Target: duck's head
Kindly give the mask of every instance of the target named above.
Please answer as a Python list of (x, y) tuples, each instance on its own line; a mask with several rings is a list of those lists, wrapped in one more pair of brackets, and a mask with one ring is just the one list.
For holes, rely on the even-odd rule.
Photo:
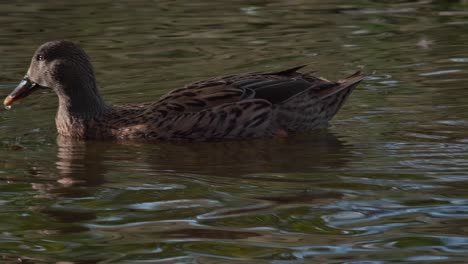
[(48, 42), (40, 46), (35, 52), (32, 58), (30, 66), (24, 78), (19, 84), (4, 100), (4, 105), (8, 106), (17, 101), (26, 97), (35, 91), (41, 88), (49, 88), (54, 90), (59, 96), (64, 95), (80, 94), (85, 90), (96, 90), (95, 77), (93, 68), (87, 55), (78, 45), (72, 42), (63, 40)]

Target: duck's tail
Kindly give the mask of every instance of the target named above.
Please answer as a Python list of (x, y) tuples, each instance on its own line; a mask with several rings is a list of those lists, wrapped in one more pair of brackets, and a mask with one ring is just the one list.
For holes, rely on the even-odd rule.
[(334, 86), (330, 88), (321, 90), (317, 95), (322, 100), (324, 100), (331, 96), (338, 94), (342, 94), (340, 92), (347, 91), (348, 96), (352, 91), (365, 77), (365, 75), (360, 71), (358, 71), (342, 80), (337, 81), (337, 85)]
[(307, 90), (289, 99), (280, 105), (277, 110), (277, 121), (279, 125), (289, 131), (296, 132), (300, 132), (326, 125), (339, 110), (354, 89), (366, 76), (359, 71), (338, 82), (331, 82), (324, 80), (320, 80), (320, 82), (312, 86)]
[(325, 112), (325, 118), (327, 122), (332, 119), (341, 108), (349, 96), (352, 92), (357, 86), (366, 76), (360, 72), (362, 71), (358, 71), (344, 79), (337, 82), (338, 85), (329, 89), (322, 91), (319, 96), (320, 100), (321, 109)]

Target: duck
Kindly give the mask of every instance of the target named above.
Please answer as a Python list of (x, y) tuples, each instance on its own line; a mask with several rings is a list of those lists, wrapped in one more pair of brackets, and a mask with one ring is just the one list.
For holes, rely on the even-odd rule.
[(119, 105), (110, 105), (105, 102), (98, 89), (94, 69), (89, 56), (77, 43), (66, 40), (57, 40), (44, 43), (33, 54), (29, 68), (26, 74), (15, 89), (6, 97), (3, 103), (6, 108), (40, 89), (52, 89), (58, 97), (58, 108), (55, 120), (57, 131), (60, 136), (88, 140), (138, 140), (178, 142), (183, 141), (209, 141), (243, 139), (285, 137), (295, 133), (304, 133), (327, 125), (343, 105), (345, 101), (365, 76), (359, 71), (341, 80), (331, 81), (315, 76), (313, 72), (304, 73), (300, 71), (305, 65), (269, 72), (253, 72), (216, 77), (191, 83), (179, 88), (172, 90), (153, 102)]

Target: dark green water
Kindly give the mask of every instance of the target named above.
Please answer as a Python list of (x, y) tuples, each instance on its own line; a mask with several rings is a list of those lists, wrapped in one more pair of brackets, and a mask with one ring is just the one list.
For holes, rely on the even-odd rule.
[(328, 129), (286, 139), (178, 145), (72, 141), (56, 137), (54, 118), (57, 101), (53, 93), (34, 94), (9, 110), (0, 110), (0, 263), (268, 263), (281, 264), (304, 263), (466, 263), (468, 249), (468, 1), (347, 1), (343, 0), (285, 1), (107, 1), (95, 0), (64, 4), (26, 1), (0, 5), (0, 97), (6, 96), (25, 74), (33, 51), (43, 42), (55, 39), (69, 39), (79, 42), (93, 59), (102, 93), (111, 104), (151, 101), (170, 89), (207, 77), (249, 71), (269, 70), (308, 63), (310, 69), (329, 79), (337, 79), (359, 68), (373, 75), (361, 84)]

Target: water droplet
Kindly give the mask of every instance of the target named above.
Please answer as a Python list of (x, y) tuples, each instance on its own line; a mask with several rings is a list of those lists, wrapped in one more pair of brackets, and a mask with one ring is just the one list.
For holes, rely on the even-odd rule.
[(13, 107), (10, 105), (6, 105), (3, 107), (7, 110), (9, 110)]

